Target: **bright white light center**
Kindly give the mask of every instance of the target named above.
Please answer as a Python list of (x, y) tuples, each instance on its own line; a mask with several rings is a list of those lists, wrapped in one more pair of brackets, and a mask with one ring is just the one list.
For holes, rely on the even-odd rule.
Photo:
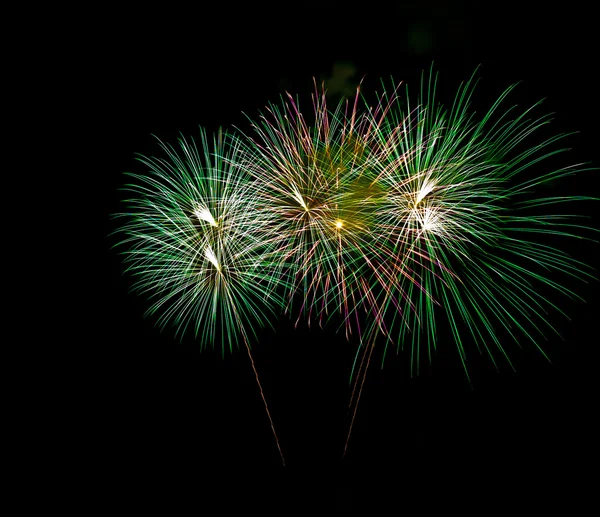
[(440, 229), (441, 223), (439, 216), (434, 210), (430, 208), (426, 208), (419, 216), (419, 221), (424, 231), (425, 230), (434, 231)]
[(210, 224), (211, 225), (216, 227), (217, 225), (216, 221), (208, 209), (201, 206), (198, 206), (194, 212), (196, 216), (197, 216), (199, 220), (204, 221)]
[(293, 196), (304, 209), (304, 210), (309, 211), (308, 207), (305, 202), (298, 189), (294, 186), (292, 189), (292, 194)]
[(209, 245), (205, 250), (205, 256), (207, 259), (209, 261), (215, 266), (218, 271), (222, 271), (220, 266), (217, 258), (214, 252)]
[(415, 201), (415, 205), (419, 204), (433, 189), (434, 187), (434, 183), (429, 181), (430, 180), (425, 180), (420, 189), (418, 193)]

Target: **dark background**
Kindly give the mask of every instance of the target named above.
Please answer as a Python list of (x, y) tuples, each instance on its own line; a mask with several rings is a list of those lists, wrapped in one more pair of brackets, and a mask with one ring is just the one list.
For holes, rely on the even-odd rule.
[[(587, 471), (595, 469), (597, 428), (595, 421), (597, 379), (595, 369), (597, 285), (573, 285), (590, 303), (567, 302), (564, 307), (573, 320), (556, 322), (565, 340), (552, 339), (544, 346), (553, 363), (548, 363), (532, 346), (509, 347), (517, 372), (502, 362), (497, 373), (488, 362), (471, 355), (472, 386), (466, 381), (452, 342), (440, 335), (438, 357), (415, 378), (410, 378), (407, 353), (390, 354), (382, 371), (375, 365), (370, 369), (347, 456), (341, 458), (348, 425), (348, 377), (356, 347), (331, 330), (296, 328), (283, 318), (261, 334), (252, 352), (288, 465), (283, 470), (246, 351), (222, 357), (218, 351), (202, 351), (191, 336), (180, 342), (143, 317), (147, 302), (128, 291), (131, 285), (108, 234), (116, 227), (109, 215), (119, 211), (124, 171), (144, 171), (134, 153), (149, 155), (159, 152), (152, 134), (172, 143), (180, 133), (196, 136), (199, 124), (210, 130), (247, 124), (242, 112), (252, 116), (283, 92), (310, 93), (314, 77), (341, 93), (364, 77), (365, 91), (379, 87), (379, 77), (406, 80), (416, 94), (421, 71), (434, 63), (440, 74), (440, 97), (450, 103), (457, 86), (480, 65), (478, 96), (483, 107), (512, 83), (524, 81), (511, 98), (523, 107), (547, 96), (542, 112), (556, 112), (554, 132), (581, 131), (570, 138), (571, 162), (591, 161), (598, 167), (597, 26), (591, 7), (576, 0), (553, 10), (547, 3), (470, 3), (437, 1), (424, 2), (287, 5), (273, 7), (191, 4), (184, 9), (161, 5), (130, 12), (108, 11), (82, 13), (76, 37), (64, 47), (80, 56), (81, 70), (74, 83), (89, 133), (88, 197), (99, 200), (97, 270), (92, 273), (92, 295), (76, 325), (77, 335), (65, 412), (78, 423), (64, 432), (82, 476), (90, 476), (93, 495), (106, 504), (122, 496), (132, 503), (140, 494), (159, 493), (171, 482), (190, 487), (200, 502), (217, 499), (222, 508), (278, 505), (281, 515), (303, 508), (321, 512), (419, 508), (479, 501), (492, 508), (502, 500), (524, 493), (531, 504), (566, 502), (580, 505), (593, 491)], [(590, 173), (577, 189), (585, 195), (598, 191)], [(588, 263), (598, 264), (598, 248), (580, 245)]]

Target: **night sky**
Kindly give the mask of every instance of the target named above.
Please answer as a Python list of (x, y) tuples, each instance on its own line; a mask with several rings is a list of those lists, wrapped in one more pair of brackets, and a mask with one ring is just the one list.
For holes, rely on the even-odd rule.
[[(385, 7), (372, 3), (298, 6), (283, 4), (280, 11), (227, 4), (178, 10), (162, 6), (126, 13), (97, 14), (86, 33), (86, 65), (82, 83), (90, 89), (84, 107), (90, 115), (90, 174), (100, 203), (97, 287), (78, 336), (81, 386), (66, 411), (84, 414), (77, 440), (82, 465), (97, 473), (103, 502), (122, 494), (131, 502), (174, 481), (196, 493), (199, 507), (215, 497), (225, 509), (275, 506), (283, 516), (307, 509), (315, 512), (427, 509), (433, 504), (456, 505), (482, 498), (486, 507), (523, 492), (531, 504), (559, 500), (579, 505), (592, 490), (585, 469), (595, 470), (598, 427), (595, 423), (597, 376), (592, 358), (596, 345), (597, 285), (572, 284), (590, 303), (563, 302), (573, 321), (555, 320), (565, 340), (551, 338), (544, 346), (553, 363), (548, 362), (531, 346), (508, 346), (517, 372), (501, 361), (498, 373), (486, 359), (470, 354), (471, 387), (466, 380), (452, 340), (439, 336), (439, 354), (418, 378), (410, 378), (407, 353), (390, 354), (382, 371), (379, 356), (369, 372), (346, 459), (341, 458), (348, 426), (349, 372), (357, 345), (336, 334), (336, 328), (296, 328), (284, 317), (274, 323), (275, 330), (261, 330), (252, 352), (288, 466), (283, 468), (245, 349), (229, 354), (200, 349), (191, 335), (179, 342), (169, 328), (161, 333), (153, 319), (142, 317), (148, 302), (129, 291), (132, 284), (108, 235), (117, 225), (109, 215), (119, 211), (124, 171), (144, 172), (135, 155), (160, 153), (153, 135), (172, 143), (179, 135), (196, 136), (199, 128), (248, 127), (243, 112), (252, 117), (286, 90), (303, 95), (311, 92), (313, 77), (342, 93), (362, 79), (365, 91), (378, 89), (380, 77), (406, 81), (415, 95), (421, 71), (434, 63), (440, 74), (440, 97), (450, 104), (458, 84), (480, 66), (476, 96), (483, 108), (513, 82), (524, 81), (510, 98), (522, 107), (547, 97), (540, 113), (555, 112), (554, 133), (580, 131), (569, 139), (571, 163), (589, 161), (600, 166), (598, 143), (597, 21), (584, 2), (571, 2), (552, 12), (544, 2), (523, 12), (522, 1), (472, 8), (466, 2), (404, 1)], [(583, 245), (573, 249), (589, 263), (598, 263), (598, 247)], [(568, 185), (583, 194), (598, 194), (597, 183)], [(440, 494), (448, 486), (452, 500)]]

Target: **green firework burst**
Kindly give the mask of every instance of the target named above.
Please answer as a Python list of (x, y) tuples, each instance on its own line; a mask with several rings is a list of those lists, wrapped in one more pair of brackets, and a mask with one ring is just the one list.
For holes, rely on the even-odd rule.
[[(396, 279), (378, 298), (385, 327), (386, 348), (389, 344), (410, 348), (412, 371), (418, 371), (421, 356), (425, 354), (430, 361), (436, 347), (439, 317), (448, 324), (467, 372), (467, 337), (496, 364), (499, 356), (511, 363), (503, 340), (530, 341), (544, 354), (539, 344), (549, 332), (555, 332), (551, 314), (563, 313), (554, 299), (556, 294), (574, 298), (579, 296), (566, 285), (571, 278), (583, 281), (593, 278), (593, 270), (568, 254), (568, 239), (585, 239), (592, 231), (581, 218), (562, 209), (593, 199), (585, 196), (550, 195), (545, 185), (591, 169), (582, 164), (557, 168), (552, 165), (555, 156), (567, 150), (560, 145), (566, 134), (539, 138), (551, 117), (535, 115), (540, 102), (525, 110), (505, 106), (515, 86), (506, 89), (481, 118), (476, 118), (472, 105), (475, 82), (473, 78), (461, 85), (449, 110), (439, 103), (436, 96), (437, 76), (431, 73), (427, 79), (424, 73), (418, 102), (413, 106), (408, 95), (405, 107), (395, 102), (381, 130), (385, 139), (391, 133), (398, 135), (393, 149), (383, 155), (398, 158), (377, 163), (379, 182), (387, 193), (380, 206), (372, 234), (376, 247), (390, 249), (387, 278)], [(381, 325), (371, 324), (372, 333), (381, 335)], [(384, 91), (379, 102), (392, 97)], [(402, 274), (393, 274), (392, 267), (397, 268)]]
[(264, 230), (268, 225), (258, 208), (250, 181), (236, 165), (240, 151), (239, 141), (234, 136), (220, 134), (209, 141), (205, 132), (201, 131), (199, 145), (182, 137), (177, 147), (160, 142), (164, 157), (139, 157), (148, 170), (146, 174), (129, 174), (133, 181), (125, 187), (131, 196), (126, 202), (128, 210), (118, 215), (126, 220), (119, 231), (125, 237), (121, 240), (128, 269), (137, 279), (134, 289), (153, 301), (147, 313), (157, 315), (159, 325), (173, 324), (179, 335), (190, 329), (204, 346), (220, 343), (221, 349), (231, 348), (241, 338), (246, 344), (257, 327), (267, 323), (278, 302), (277, 294), (269, 286), (274, 276), (267, 271), (261, 258), (264, 248)]

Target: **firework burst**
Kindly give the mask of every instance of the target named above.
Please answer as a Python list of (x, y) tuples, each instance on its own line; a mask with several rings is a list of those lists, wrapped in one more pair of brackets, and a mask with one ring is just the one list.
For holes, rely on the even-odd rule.
[[(506, 343), (529, 341), (546, 357), (540, 343), (551, 333), (557, 333), (554, 323), (556, 314), (566, 316), (555, 299), (557, 295), (573, 299), (580, 298), (568, 285), (572, 279), (584, 281), (594, 278), (593, 269), (568, 254), (568, 239), (587, 239), (592, 230), (580, 218), (563, 210), (571, 203), (594, 199), (586, 196), (551, 195), (545, 185), (591, 169), (581, 164), (555, 168), (550, 159), (567, 150), (558, 145), (566, 135), (550, 136), (529, 144), (550, 121), (550, 116), (534, 116), (540, 102), (523, 111), (504, 106), (514, 86), (504, 91), (483, 116), (476, 121), (471, 106), (475, 83), (474, 78), (461, 85), (451, 108), (447, 109), (436, 100), (437, 77), (432, 73), (422, 80), (420, 95), (414, 109), (407, 94), (406, 108), (395, 102), (379, 131), (398, 135), (397, 140), (386, 139), (396, 147), (382, 156), (402, 158), (374, 163), (379, 183), (387, 194), (381, 200), (371, 232), (374, 247), (388, 250), (382, 273), (391, 282), (377, 297), (378, 311), (384, 324), (371, 322), (363, 337), (351, 375), (355, 379), (351, 402), (355, 404), (354, 416), (375, 342), (385, 343), (384, 358), (389, 345), (410, 350), (411, 372), (418, 373), (423, 354), (431, 362), (437, 346), (439, 325), (443, 323), (449, 328), (468, 379), (468, 345), (473, 342), (478, 352), (488, 356), (496, 367), (501, 356), (512, 367)], [(380, 103), (388, 97), (384, 89)]]
[(159, 313), (158, 322), (163, 327), (169, 323), (174, 324), (179, 335), (191, 329), (203, 346), (220, 344), (223, 352), (241, 339), (246, 343), (254, 332), (254, 326), (267, 323), (277, 304), (277, 297), (268, 288), (273, 276), (267, 272), (261, 259), (264, 221), (257, 218), (257, 201), (250, 190), (249, 181), (235, 166), (240, 147), (235, 139), (220, 135), (213, 142), (213, 152), (203, 131), (199, 148), (193, 140), (180, 139), (180, 149), (160, 142), (165, 158), (139, 158), (148, 168), (148, 174), (130, 174), (134, 181), (125, 188), (135, 196), (127, 201), (129, 212), (120, 215), (128, 218), (120, 231), (127, 236), (120, 243), (126, 245), (125, 258), (129, 271), (138, 278), (134, 289), (154, 301), (147, 313)]
[[(398, 277), (397, 296), (388, 296), (383, 305), (391, 323), (398, 313), (408, 315), (410, 323), (402, 320), (396, 343), (411, 343), (413, 367), (418, 371), (420, 352), (418, 329), (422, 331), (429, 360), (435, 347), (436, 325), (433, 315), (441, 311), (448, 321), (466, 371), (465, 337), (469, 336), (495, 363), (500, 355), (510, 361), (502, 341), (507, 336), (518, 342), (524, 338), (536, 345), (549, 332), (554, 332), (549, 311), (560, 309), (549, 300), (554, 292), (577, 298), (576, 294), (555, 278), (573, 278), (585, 281), (593, 277), (591, 269), (567, 254), (565, 238), (582, 239), (587, 228), (575, 217), (560, 209), (569, 201), (590, 200), (586, 197), (549, 196), (543, 185), (590, 169), (582, 165), (554, 168), (548, 160), (567, 149), (555, 146), (567, 135), (552, 136), (532, 145), (528, 144), (550, 121), (550, 117), (533, 115), (540, 102), (523, 111), (503, 107), (514, 86), (508, 88), (478, 121), (470, 110), (475, 83), (473, 78), (460, 87), (451, 109), (445, 109), (436, 99), (436, 77), (433, 73), (422, 84), (417, 106), (413, 111), (409, 101), (405, 111), (396, 103), (388, 118), (391, 126), (403, 139), (400, 151), (406, 159), (384, 166), (379, 178), (389, 195), (384, 199), (374, 233), (379, 245), (395, 249), (398, 263), (404, 263), (412, 274)], [(397, 301), (402, 300), (406, 310), (398, 310)]]
[(283, 283), (287, 311), (292, 312), (295, 301), (301, 305), (297, 318), (305, 316), (309, 323), (314, 319), (321, 324), (333, 314), (342, 315), (347, 337), (355, 330), (359, 336), (365, 313), (379, 322), (378, 307), (373, 297), (374, 285), (387, 286), (387, 280), (378, 273), (386, 251), (374, 248), (373, 227), (381, 200), (387, 196), (377, 174), (377, 163), (390, 160), (386, 155), (392, 147), (387, 140), (396, 138), (394, 133), (384, 136), (379, 128), (392, 104), (371, 109), (364, 108), (358, 89), (353, 101), (341, 102), (332, 112), (327, 106), (325, 91), (314, 88), (312, 112), (305, 116), (300, 109), (298, 100), (289, 95), (279, 105), (271, 104), (258, 122), (253, 123), (254, 133), (245, 140), (246, 152), (241, 166), (253, 179), (256, 197), (262, 211), (267, 212), (273, 225), (269, 242), (270, 252), (265, 255)]
[(250, 342), (257, 326), (268, 324), (278, 301), (277, 295), (270, 287), (274, 277), (266, 268), (261, 255), (264, 249), (264, 229), (269, 226), (257, 209), (257, 200), (250, 188), (249, 178), (243, 175), (236, 166), (240, 149), (237, 139), (221, 133), (210, 143), (205, 132), (201, 130), (200, 145), (181, 137), (178, 148), (160, 142), (164, 158), (140, 157), (141, 162), (147, 166), (147, 174), (130, 174), (133, 180), (126, 188), (133, 196), (126, 202), (130, 210), (119, 215), (127, 220), (120, 230), (128, 271), (138, 279), (133, 288), (153, 301), (147, 314), (157, 314), (159, 325), (173, 324), (180, 335), (192, 330), (202, 347), (220, 345), (223, 354), (241, 340), (248, 352), (274, 433), (273, 425), (250, 351)]

